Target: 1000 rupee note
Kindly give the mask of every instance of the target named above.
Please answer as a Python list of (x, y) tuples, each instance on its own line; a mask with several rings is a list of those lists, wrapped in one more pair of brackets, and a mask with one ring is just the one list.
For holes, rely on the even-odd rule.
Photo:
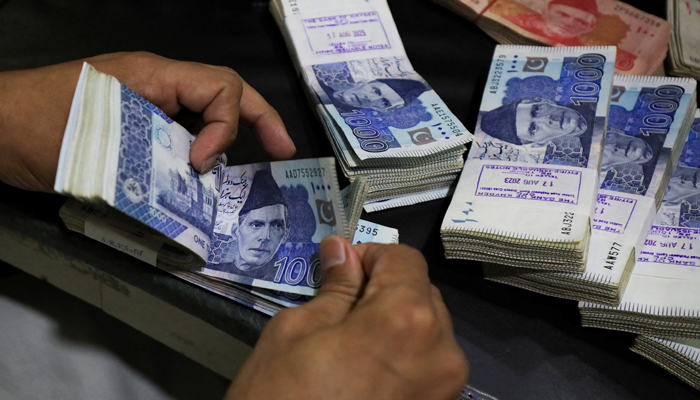
[(318, 251), (321, 240), (328, 235), (337, 234), (348, 237), (347, 224), (336, 176), (334, 158), (316, 159), (254, 164), (228, 167), (224, 170), (216, 222), (213, 232), (211, 250), (206, 267), (202, 270), (204, 274), (248, 285), (294, 293), (313, 295), (321, 284)]
[(528, 270), (492, 265), (484, 266), (487, 278), (560, 297), (617, 305), (624, 290), (636, 258), (643, 246), (646, 235), (655, 216), (688, 132), (694, 113), (696, 82), (690, 79), (661, 77), (639, 77), (627, 75), (615, 75), (608, 125), (602, 155), (601, 182), (592, 226), (591, 241), (585, 273), (540, 271), (535, 264)]
[(441, 152), (468, 142), (472, 136), (451, 112), (431, 87), (414, 70), (407, 58), (387, 4), (382, 1), (341, 3), (337, 2), (302, 2), (303, 13), (286, 15), (285, 21), (306, 83), (311, 87), (314, 101), (321, 105), (334, 124), (329, 130), (342, 134), (359, 159), (401, 157), (419, 157)]
[(661, 207), (646, 238), (624, 295), (618, 307), (602, 306), (586, 302), (579, 302), (583, 326), (597, 326), (663, 337), (674, 337), (680, 333), (700, 339), (700, 293), (697, 289), (700, 282), (700, 226), (698, 222), (698, 202), (700, 191), (696, 183), (700, 181), (700, 167), (698, 125), (700, 119), (696, 118), (694, 127), (690, 133), (672, 177)]
[(108, 205), (160, 233), (198, 256), (201, 262), (207, 259), (211, 237), (217, 215), (215, 205), (219, 196), (226, 159), (223, 154), (211, 171), (201, 175), (193, 169), (189, 162), (190, 147), (194, 137), (162, 111), (111, 76), (97, 71), (90, 64), (84, 63), (75, 94), (61, 150), (55, 188), (57, 192)]
[(634, 259), (635, 251), (639, 254), (644, 244), (644, 239), (658, 210), (675, 166), (688, 134), (691, 119), (695, 116), (696, 81), (689, 79), (658, 77), (639, 77), (616, 74), (614, 81), (614, 93), (611, 102), (600, 175), (600, 188), (592, 228), (591, 247), (587, 272), (595, 281), (607, 278), (619, 283), (622, 278), (628, 276), (631, 266), (625, 261)]
[[(474, 140), (453, 198), (442, 225), (441, 232), (459, 232), (500, 240), (504, 238), (554, 249), (569, 248), (578, 253), (579, 265), (588, 236), (597, 193), (600, 140), (605, 128), (612, 83), (615, 47), (594, 47), (556, 48), (517, 46), (497, 46), (481, 104)], [(469, 251), (474, 245), (454, 243), (454, 251)], [(485, 251), (496, 257), (504, 251), (487, 246)], [(446, 249), (453, 244), (445, 243)], [(484, 256), (485, 261), (492, 257)]]

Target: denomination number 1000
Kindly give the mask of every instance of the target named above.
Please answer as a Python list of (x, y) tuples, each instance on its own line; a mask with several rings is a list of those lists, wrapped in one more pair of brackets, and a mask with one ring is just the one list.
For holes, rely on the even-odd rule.
[(313, 288), (317, 288), (321, 285), (320, 262), (318, 258), (311, 261), (310, 265), (304, 257), (297, 257), (288, 262), (289, 257), (284, 257), (276, 262), (274, 266), (278, 269), (274, 278), (274, 283), (282, 283), (293, 286), (301, 284), (305, 278), (307, 286)]

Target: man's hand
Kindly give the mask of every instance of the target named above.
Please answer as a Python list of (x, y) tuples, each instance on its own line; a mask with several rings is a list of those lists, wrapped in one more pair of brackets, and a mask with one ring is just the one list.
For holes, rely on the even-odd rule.
[(468, 368), (465, 356), (455, 340), (450, 317), (439, 292), (429, 281), (426, 262), (418, 251), (407, 246), (368, 244), (354, 246), (338, 236), (330, 236), (321, 243), (320, 252), (324, 282), (317, 297), (306, 305), (282, 311), (273, 318), (264, 330), (254, 350), (227, 393), (226, 400), (256, 399), (455, 399), (467, 380)]
[(273, 157), (279, 159), (289, 159), (296, 151), (277, 112), (235, 72), (228, 68), (189, 62), (179, 62), (148, 53), (138, 52), (109, 54), (31, 70), (0, 72), (0, 180), (20, 188), (51, 192), (54, 184), (61, 144), (82, 62), (86, 61), (100, 71), (113, 75), (124, 84), (163, 110), (166, 114), (173, 116), (183, 107), (202, 113), (205, 125), (192, 145), (190, 159), (193, 167), (202, 173), (211, 167), (217, 155), (223, 152), (236, 138), (239, 121), (251, 128), (266, 151)]

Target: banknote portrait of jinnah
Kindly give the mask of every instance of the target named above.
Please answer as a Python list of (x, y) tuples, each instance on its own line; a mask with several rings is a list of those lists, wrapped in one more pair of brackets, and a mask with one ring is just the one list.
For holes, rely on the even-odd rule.
[(606, 171), (615, 166), (626, 164), (636, 164), (640, 165), (649, 162), (653, 157), (653, 149), (647, 142), (637, 137), (628, 135), (617, 129), (609, 128), (606, 134), (603, 152), (601, 171)]
[(666, 194), (663, 200), (663, 204), (667, 206), (679, 205), (682, 201), (692, 196), (700, 195), (700, 168), (696, 168), (685, 165), (679, 162), (669, 182)]
[(427, 86), (421, 82), (409, 79), (376, 79), (376, 80), (365, 82), (355, 82), (351, 87), (340, 89), (336, 89), (322, 82), (320, 82), (323, 89), (336, 107), (341, 112), (354, 110), (362, 108), (368, 108), (386, 112), (392, 112), (410, 104), (424, 92), (428, 90)]
[(553, 100), (536, 97), (523, 99), (507, 104), (486, 112), (481, 116), (480, 127), (486, 134), (506, 142), (518, 145), (534, 144), (540, 146), (545, 146), (553, 139), (565, 136), (580, 136), (587, 130), (587, 124), (583, 116), (576, 110), (556, 104)]
[(288, 235), (290, 221), (288, 207), (282, 192), (271, 174), (269, 170), (260, 170), (255, 173), (248, 196), (239, 213), (238, 220), (238, 226), (233, 228), (233, 235), (236, 239), (238, 250), (234, 257), (234, 265), (242, 275), (253, 278), (262, 279), (267, 275), (274, 274), (273, 267), (276, 260), (277, 251)]
[(537, 12), (522, 13), (506, 16), (509, 21), (532, 33), (549, 38), (563, 44), (570, 46), (578, 46), (582, 45), (577, 38), (591, 32), (596, 28), (599, 15), (596, 0), (550, 0), (542, 14)]

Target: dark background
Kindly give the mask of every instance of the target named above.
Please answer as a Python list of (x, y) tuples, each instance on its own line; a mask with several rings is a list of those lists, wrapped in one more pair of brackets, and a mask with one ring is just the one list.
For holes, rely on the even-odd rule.
[[(441, 289), (454, 321), (457, 336), (471, 363), (470, 384), (501, 399), (695, 399), (699, 393), (666, 371), (628, 350), (634, 339), (634, 334), (581, 327), (576, 302), (557, 299), (483, 280), (478, 262), (445, 260), (439, 233), (440, 224), (450, 200), (446, 199), (364, 215), (362, 218), (399, 229), (401, 242), (421, 249), (429, 262), (432, 281)], [(232, 67), (279, 112), (298, 149), (296, 159), (332, 155), (332, 150), (307, 103), (281, 35), (268, 10), (268, 1), (124, 1), (0, 0), (0, 70), (31, 68), (110, 52), (145, 50), (171, 58)], [(495, 42), (470, 22), (427, 0), (388, 1), (410, 61), (469, 130), (473, 130)], [(173, 304), (253, 343), (268, 318), (193, 287), (65, 229), (58, 218), (61, 196), (23, 192), (0, 184), (0, 220), (30, 235), (39, 226), (51, 226), (54, 234), (43, 239), (62, 243), (70, 253), (93, 252), (92, 257), (103, 258), (106, 270), (120, 278), (145, 287)], [(269, 160), (245, 129), (229, 153), (230, 165)], [(665, 2), (628, 2), (645, 11), (664, 17)], [(5, 274), (15, 272), (4, 266)]]

